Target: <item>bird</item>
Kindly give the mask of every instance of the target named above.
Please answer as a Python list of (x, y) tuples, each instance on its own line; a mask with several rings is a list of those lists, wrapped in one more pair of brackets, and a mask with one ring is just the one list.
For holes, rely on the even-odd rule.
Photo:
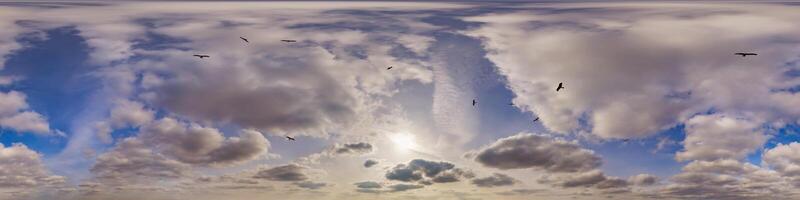
[(238, 37), (247, 43), (249, 43), (248, 39), (247, 39), (243, 37)]
[(390, 66), (386, 69), (389, 70), (393, 68), (393, 66)]
[(472, 101), (472, 106), (475, 106), (477, 102), (474, 98)]
[(209, 55), (205, 55), (195, 54), (196, 55), (192, 55), (194, 56), (202, 59), (205, 58), (210, 58), (210, 56)]
[(561, 90), (561, 89), (565, 89), (565, 87), (563, 87), (563, 82), (559, 83), (559, 84), (556, 90), (557, 92)]
[(754, 53), (744, 52), (737, 52), (739, 53), (734, 53), (734, 55), (742, 55), (740, 56), (745, 57), (749, 55), (750, 55), (754, 56), (759, 54)]
[(295, 141), (295, 138), (289, 136), (285, 136), (287, 140)]
[(623, 142), (627, 142), (631, 139), (623, 139)]
[(280, 40), (283, 42), (291, 43), (296, 42), (296, 40)]
[(534, 122), (536, 122), (541, 118), (537, 117), (532, 121)]
[(508, 103), (508, 105), (512, 105), (513, 106), (514, 105), (513, 101), (512, 103)]

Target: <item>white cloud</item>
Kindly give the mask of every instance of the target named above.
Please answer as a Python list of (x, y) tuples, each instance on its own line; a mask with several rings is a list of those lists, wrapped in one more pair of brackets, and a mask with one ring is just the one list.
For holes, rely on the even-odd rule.
[(35, 112), (25, 111), (27, 112), (22, 112), (9, 116), (0, 119), (0, 126), (7, 127), (19, 132), (28, 132), (40, 134), (50, 134), (50, 129), (48, 123), (44, 117), (39, 114)]
[(775, 147), (771, 149), (766, 150), (762, 158), (767, 165), (779, 172), (783, 175), (792, 177), (796, 176), (800, 176), (800, 143), (793, 142), (788, 144), (780, 144)]
[(631, 176), (628, 180), (631, 184), (639, 186), (646, 186), (656, 184), (658, 181), (658, 177), (650, 174), (638, 174), (634, 176)]
[(768, 137), (760, 131), (759, 123), (751, 120), (735, 118), (730, 116), (722, 115), (700, 115), (693, 117), (686, 122), (686, 137), (683, 142), (684, 146), (684, 151), (676, 153), (676, 159), (680, 161), (691, 160), (711, 160), (727, 158), (743, 158), (748, 154), (763, 146)]
[(0, 127), (9, 128), (21, 133), (31, 133), (45, 135), (50, 135), (52, 134), (47, 120), (39, 113), (31, 111), (27, 111), (29, 107), (26, 101), (26, 95), (16, 91), (10, 91), (6, 93), (0, 91)]
[(0, 143), (0, 188), (23, 188), (38, 187), (55, 186), (65, 182), (65, 177), (52, 175), (45, 167), (42, 162), (40, 155), (23, 144), (16, 143), (11, 146), (5, 147)]
[(99, 155), (96, 162), (90, 170), (96, 178), (102, 180), (106, 183), (117, 183), (121, 184), (132, 183), (151, 179), (188, 177), (191, 173), (189, 165), (168, 158), (151, 149), (139, 139), (135, 138), (127, 138), (119, 142), (119, 143), (113, 150)]
[(153, 120), (154, 116), (154, 112), (152, 110), (148, 110), (143, 107), (145, 106), (138, 102), (126, 100), (120, 100), (115, 103), (115, 107), (111, 109), (109, 120), (112, 127), (117, 128), (122, 128), (130, 125), (136, 127), (140, 126)]
[[(623, 12), (616, 7), (598, 8), (598, 12), (571, 12), (546, 14), (526, 13), (493, 14), (465, 19), (488, 24), (465, 33), (482, 38), (490, 53), (486, 56), (499, 67), (499, 71), (508, 77), (510, 88), (516, 95), (515, 103), (541, 117), (544, 127), (556, 132), (569, 133), (582, 129), (604, 138), (637, 138), (646, 137), (685, 121), (693, 114), (704, 112), (712, 108), (721, 113), (738, 114), (745, 113), (761, 119), (790, 122), (796, 121), (800, 113), (796, 106), (789, 106), (800, 98), (795, 94), (773, 90), (798, 85), (798, 79), (784, 76), (783, 72), (796, 66), (786, 66), (784, 61), (791, 59), (799, 52), (791, 43), (768, 42), (768, 38), (799, 38), (788, 33), (800, 30), (790, 22), (798, 16), (789, 8), (764, 6), (759, 9), (737, 6), (723, 6), (733, 14), (692, 14), (688, 10), (703, 12), (707, 7), (684, 4), (672, 5), (675, 13), (670, 14), (659, 12), (644, 4), (628, 4)], [(733, 56), (735, 51), (759, 51), (760, 57), (743, 59)], [(560, 82), (564, 82), (566, 89), (556, 93), (555, 86)], [(761, 27), (768, 31), (740, 28), (744, 26)], [(586, 125), (579, 123), (580, 119), (588, 120)], [(556, 9), (569, 6), (551, 5)], [(764, 98), (749, 98), (757, 95)]]

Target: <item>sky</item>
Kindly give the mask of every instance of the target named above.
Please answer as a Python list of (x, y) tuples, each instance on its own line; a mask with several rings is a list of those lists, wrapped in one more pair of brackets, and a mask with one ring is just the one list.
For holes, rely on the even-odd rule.
[[(0, 2), (0, 146), (0, 199), (291, 199), (487, 199), (800, 199), (800, 72), (800, 4), (773, 2), (601, 2), (250, 2)], [(736, 52), (753, 52), (759, 55), (741, 57)]]

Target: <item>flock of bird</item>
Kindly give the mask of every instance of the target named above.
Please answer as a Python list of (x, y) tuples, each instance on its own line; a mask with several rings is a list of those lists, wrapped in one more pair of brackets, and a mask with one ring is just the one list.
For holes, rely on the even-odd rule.
[[(734, 53), (734, 55), (738, 55), (743, 57), (750, 56), (754, 56), (758, 55), (757, 53), (747, 52), (736, 52), (738, 53)], [(564, 84), (563, 82), (560, 82), (556, 88), (556, 92), (558, 92), (564, 89), (565, 89)], [(208, 58), (210, 58), (210, 56), (205, 54), (194, 54), (193, 56), (197, 57), (201, 59)], [(298, 42), (295, 40), (284, 39), (279, 41), (281, 41), (282, 42), (291, 43)], [(246, 43), (250, 43), (248, 39), (244, 37), (238, 37)], [(286, 139), (291, 141), (295, 141), (295, 138), (289, 136), (285, 136)], [(477, 103), (477, 99), (473, 99), (472, 102), (472, 106), (475, 107), (478, 102)], [(533, 120), (533, 122), (537, 122), (541, 118), (537, 117)], [(394, 66), (390, 66), (385, 70), (391, 70)], [(628, 139), (623, 139), (624, 142), (628, 142), (630, 140)], [(509, 103), (508, 105), (514, 105), (513, 103)]]

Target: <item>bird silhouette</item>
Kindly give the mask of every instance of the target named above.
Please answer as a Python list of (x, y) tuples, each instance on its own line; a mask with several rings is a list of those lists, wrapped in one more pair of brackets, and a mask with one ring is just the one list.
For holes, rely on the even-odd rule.
[(734, 55), (741, 55), (739, 56), (745, 57), (749, 55), (756, 56), (754, 55), (759, 55), (755, 53), (743, 52), (737, 52), (739, 53), (734, 53)]
[(205, 58), (210, 58), (210, 56), (208, 55), (194, 54), (196, 55), (192, 55), (194, 56), (202, 59)]
[(477, 102), (474, 98), (472, 101), (472, 106), (475, 106)]
[(537, 117), (532, 121), (534, 122), (536, 122), (541, 118)]
[(248, 39), (244, 38), (245, 37), (240, 37), (240, 39), (241, 39), (247, 43), (249, 43)]
[(291, 43), (296, 42), (296, 40), (280, 40), (283, 42)]
[(631, 139), (623, 139), (623, 142), (627, 142), (626, 143)]
[(393, 68), (393, 66), (390, 66), (386, 69), (389, 70)]
[(289, 136), (285, 136), (287, 140), (294, 141), (295, 141), (295, 138)]
[(512, 103), (514, 102), (510, 103), (507, 105), (512, 105), (513, 107), (514, 103)]
[(565, 87), (563, 87), (563, 82), (559, 83), (559, 84), (556, 90), (557, 92), (561, 90), (561, 89), (565, 89)]

